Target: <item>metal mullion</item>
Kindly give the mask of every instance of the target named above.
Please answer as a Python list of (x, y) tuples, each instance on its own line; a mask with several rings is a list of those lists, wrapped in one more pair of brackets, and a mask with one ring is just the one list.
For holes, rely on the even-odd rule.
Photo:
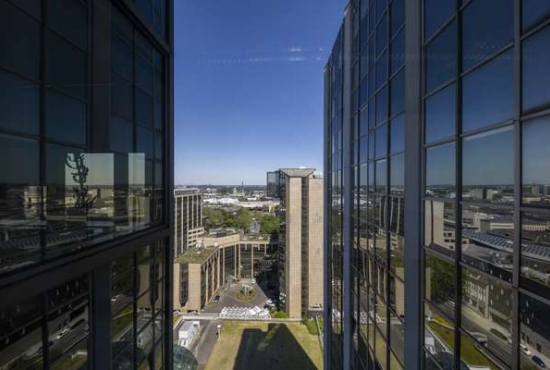
[(521, 212), (522, 196), (522, 123), (520, 122), (522, 107), (522, 91), (521, 87), (522, 77), (521, 72), (522, 68), (521, 37), (521, 4), (520, 0), (514, 0), (514, 51), (515, 55), (514, 62), (514, 110), (515, 142), (514, 155), (515, 161), (514, 165), (515, 191), (514, 205), (515, 211), (513, 216), (514, 222), (513, 274), (512, 305), (512, 332), (511, 365), (512, 369), (519, 369), (520, 365), (520, 353), (519, 346), (520, 342), (519, 333), (519, 291), (521, 267), (521, 222), (522, 216)]
[[(523, 41), (533, 35), (537, 33), (550, 25), (550, 18), (548, 18), (540, 24), (533, 26), (530, 30), (526, 31), (523, 35), (520, 35), (520, 40)], [(520, 32), (521, 34), (521, 30), (520, 28)]]
[[(430, 98), (440, 92), (454, 83), (459, 79), (455, 76), (450, 79), (436, 87), (432, 89), (428, 92), (424, 91), (423, 99), (424, 101)], [(427, 51), (425, 51), (425, 54), (427, 54)]]
[(537, 110), (535, 111), (531, 110), (521, 116), (520, 117), (522, 121), (530, 120), (536, 118), (543, 117), (549, 115), (550, 115), (550, 104), (546, 104), (542, 109), (538, 108), (534, 108)]
[[(48, 19), (47, 14), (48, 0), (43, 0), (42, 4), (41, 13), (42, 20), (40, 24), (40, 62), (39, 78), (40, 82), (39, 87), (39, 137), (38, 141), (39, 145), (39, 156), (38, 160), (39, 166), (39, 176), (40, 202), (40, 221), (46, 222), (46, 204), (47, 198), (46, 175), (46, 164), (47, 164), (45, 139), (46, 131), (46, 119), (45, 98), (46, 88), (45, 84), (46, 74), (46, 68), (45, 64), (46, 56), (46, 41), (45, 37), (46, 29), (46, 23)], [(41, 260), (46, 259), (47, 236), (45, 228), (39, 228), (40, 252)]]
[(457, 139), (457, 135), (453, 135), (448, 137), (427, 143), (424, 144), (424, 149), (430, 149), (449, 144), (456, 143)]
[(46, 313), (46, 309), (48, 305), (47, 298), (47, 293), (43, 293), (40, 295), (41, 301), (41, 308), (42, 330), (42, 362), (44, 370), (49, 370), (49, 335), (48, 318), (48, 314)]
[(456, 69), (454, 78), (456, 79), (456, 96), (455, 113), (456, 117), (455, 128), (456, 141), (455, 150), (455, 187), (456, 191), (455, 208), (455, 259), (454, 263), (455, 273), (455, 310), (454, 314), (455, 318), (454, 337), (454, 366), (456, 370), (461, 370), (461, 334), (460, 329), (461, 325), (462, 299), (462, 272), (460, 262), (462, 258), (462, 185), (463, 180), (462, 175), (462, 152), (463, 138), (461, 138), (463, 120), (462, 113), (462, 103), (463, 82), (461, 72), (463, 67), (462, 32), (463, 27), (462, 16), (460, 9), (460, 2), (456, 0), (455, 5), (455, 10), (456, 24), (457, 28), (455, 38), (457, 39), (456, 50)]
[(428, 247), (424, 247), (423, 249), (425, 253), (426, 254), (431, 256), (432, 257), (443, 260), (443, 261), (448, 263), (450, 264), (454, 264), (455, 260), (455, 259), (448, 256)]

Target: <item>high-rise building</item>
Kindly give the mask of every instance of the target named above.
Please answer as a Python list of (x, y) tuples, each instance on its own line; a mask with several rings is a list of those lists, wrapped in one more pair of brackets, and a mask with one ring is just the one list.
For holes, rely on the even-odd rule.
[(267, 197), (276, 198), (280, 197), (279, 196), (278, 189), (279, 189), (280, 179), (280, 171), (270, 171), (272, 172), (267, 172), (267, 182), (266, 193)]
[(193, 188), (187, 189), (178, 189), (174, 190), (174, 204), (175, 208), (174, 231), (174, 254), (176, 257), (187, 250), (196, 246), (199, 239), (204, 233), (202, 218), (202, 195), (199, 189)]
[(550, 52), (550, 6), (544, 2), (524, 0), (355, 0), (347, 5), (344, 20), (325, 70), (325, 247), (325, 367), (332, 369), (535, 369), (550, 365), (550, 320), (545, 313), (550, 309), (550, 198), (543, 190), (550, 184), (550, 114)]
[(291, 318), (300, 318), (311, 310), (319, 310), (323, 305), (323, 272), (321, 267), (323, 262), (323, 179), (315, 175), (315, 169), (307, 168), (285, 168), (275, 172), (279, 174), (279, 185), (276, 191), (281, 201), (281, 207), (279, 211), (280, 222), (279, 245), (279, 270), (280, 308), (286, 312)]
[(0, 0), (0, 246), (0, 369), (125, 369), (140, 368), (171, 369), (172, 339), (172, 271), (170, 242), (172, 209), (172, 122), (173, 72), (172, 1), (93, 0), (17, 1)]

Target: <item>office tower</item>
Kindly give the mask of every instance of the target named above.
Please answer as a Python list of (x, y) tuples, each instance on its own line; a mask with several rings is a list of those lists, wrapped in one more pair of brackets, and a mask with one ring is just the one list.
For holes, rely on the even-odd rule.
[(413, 0), (350, 1), (325, 72), (325, 142), (326, 230), (325, 365), (331, 369), (537, 369), (550, 364), (550, 321), (545, 313), (550, 309), (550, 234), (549, 197), (541, 191), (550, 183), (550, 150), (547, 144), (550, 134), (550, 78), (548, 45), (550, 41), (550, 6), (544, 2), (524, 0), (473, 0), (469, 1)]
[(307, 168), (283, 168), (273, 172), (278, 174), (278, 187), (276, 191), (281, 201), (281, 207), (279, 211), (280, 222), (279, 245), (279, 271), (280, 309), (285, 311), (291, 318), (300, 318), (308, 314), (309, 310), (319, 310), (323, 304), (323, 274), (322, 270), (323, 254), (323, 179), (315, 175), (315, 169)]
[(196, 246), (198, 240), (204, 234), (204, 230), (202, 220), (202, 195), (199, 189), (193, 188), (188, 189), (178, 189), (174, 190), (175, 215), (174, 236), (174, 254), (176, 257), (187, 250)]
[(174, 309), (182, 312), (201, 311), (220, 291), (223, 287), (227, 287), (241, 279), (245, 281), (261, 276), (265, 277), (272, 272), (272, 267), (277, 249), (277, 239), (267, 235), (245, 235), (238, 233), (224, 233), (220, 235), (209, 234), (200, 240), (196, 248), (188, 250), (176, 258), (174, 262)]
[(271, 172), (267, 172), (267, 180), (266, 193), (267, 197), (275, 198), (279, 198), (278, 188), (279, 190), (280, 172), (278, 171), (273, 171)]
[(17, 1), (0, 0), (0, 263), (0, 369), (90, 369), (171, 368), (172, 323), (171, 314), (172, 273), (170, 249), (172, 201), (172, 1), (47, 0)]

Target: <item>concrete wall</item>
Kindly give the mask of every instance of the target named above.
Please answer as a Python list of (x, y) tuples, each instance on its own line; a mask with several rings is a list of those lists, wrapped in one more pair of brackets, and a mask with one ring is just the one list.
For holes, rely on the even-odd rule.
[(286, 246), (285, 269), (285, 276), (286, 306), (289, 317), (294, 318), (301, 318), (302, 308), (301, 300), (302, 298), (301, 275), (302, 263), (301, 265), (302, 217), (302, 178), (291, 177), (287, 178), (286, 191), (286, 227), (285, 242)]
[(324, 225), (323, 212), (324, 208), (323, 187), (324, 182), (323, 179), (311, 178), (308, 181), (309, 196), (308, 203), (308, 230), (308, 269), (309, 273), (308, 280), (309, 290), (308, 303), (310, 306), (323, 304), (324, 271), (323, 270), (323, 235)]
[(201, 308), (201, 264), (189, 264), (189, 277), (188, 281), (189, 287), (189, 298), (184, 310), (191, 311), (199, 311)]

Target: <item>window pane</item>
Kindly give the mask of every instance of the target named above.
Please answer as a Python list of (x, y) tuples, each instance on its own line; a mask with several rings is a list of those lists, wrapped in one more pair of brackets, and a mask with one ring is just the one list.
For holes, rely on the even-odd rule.
[[(441, 369), (453, 369), (453, 365), (454, 357), (453, 353), (454, 347), (454, 323), (450, 321), (435, 309), (435, 307), (425, 303), (425, 332), (424, 344), (428, 351), (433, 356), (429, 358), (438, 363), (441, 367)], [(431, 369), (440, 369), (439, 367), (429, 367), (429, 363), (427, 363), (426, 370)]]
[(392, 154), (400, 152), (404, 150), (405, 146), (405, 115), (403, 114), (391, 120), (391, 132), (390, 139), (391, 137), (390, 153)]
[(514, 197), (514, 132), (512, 127), (505, 128), (473, 136), (464, 140), (463, 147), (463, 200), (479, 200), (498, 203), (513, 203)]
[(480, 128), (507, 120), (513, 117), (514, 101), (514, 64), (513, 49), (502, 55), (465, 76), (463, 80), (463, 105), (462, 109), (463, 119), (463, 132)]
[(511, 283), (513, 272), (514, 228), (513, 211), (505, 209), (494, 209), (487, 207), (468, 205), (464, 205), (462, 211), (462, 261), (499, 279), (507, 281)]
[(111, 68), (126, 79), (132, 82), (133, 78), (133, 70), (132, 49), (129, 45), (124, 42), (117, 36), (111, 36)]
[(477, 0), (472, 2), (463, 10), (463, 33), (462, 37), (463, 59), (463, 69), (465, 70), (473, 66), (496, 52), (504, 46), (513, 41), (514, 18), (513, 15), (513, 0)]
[(461, 336), (461, 359), (471, 366), (481, 366), (497, 368), (484, 354), (488, 351), (494, 355), (490, 357), (496, 357), (503, 361), (506, 365), (510, 367), (511, 347), (509, 340), (511, 333), (512, 311), (512, 290), (507, 286), (478, 273), (462, 268), (462, 313), (461, 317), (463, 329), (467, 331), (474, 339), (464, 335)]
[(38, 85), (9, 73), (0, 71), (0, 86), (3, 86), (0, 90), (0, 128), (30, 134), (38, 134), (39, 116), (39, 89)]
[(446, 198), (456, 198), (456, 147), (455, 143), (451, 143), (436, 147), (427, 149), (426, 156), (426, 195), (430, 196)]
[(87, 5), (83, 5), (81, 1), (67, 0), (47, 1), (48, 7), (48, 19), (50, 27), (55, 31), (83, 50), (87, 50), (87, 43), (88, 35), (87, 31), (88, 27), (88, 16)]
[(393, 0), (391, 4), (391, 19), (392, 35), (393, 37), (396, 33), (404, 23), (405, 19), (405, 0)]
[(404, 153), (396, 156), (391, 157), (390, 162), (390, 192), (394, 194), (403, 195), (404, 191), (404, 179), (405, 175), (404, 162)]
[(133, 152), (133, 124), (130, 122), (116, 116), (111, 116), (110, 123), (110, 146), (111, 150), (122, 153), (128, 153)]
[[(523, 294), (520, 294), (520, 302), (519, 306), (520, 318), (520, 362), (520, 370), (537, 369), (541, 367), (541, 357), (545, 359), (545, 366), (548, 367), (548, 358), (550, 358), (550, 324), (550, 319), (548, 315), (550, 308), (547, 304)], [(538, 360), (534, 358), (537, 356)]]
[(550, 72), (547, 67), (550, 63), (550, 51), (548, 47), (550, 43), (550, 26), (538, 32), (523, 42), (523, 60), (522, 69), (523, 77), (522, 82), (523, 110), (526, 111), (544, 107), (550, 103)]
[(46, 81), (53, 87), (81, 99), (86, 99), (87, 83), (87, 57), (85, 53), (48, 31), (47, 36), (47, 45), (48, 53), (46, 53)]
[(153, 70), (151, 65), (144, 59), (138, 56), (136, 58), (135, 70), (136, 74), (136, 86), (146, 92), (150, 95), (154, 94), (153, 93)]
[(388, 78), (388, 61), (387, 57), (388, 53), (386, 50), (379, 58), (376, 62), (375, 69), (375, 77), (376, 81), (375, 90), (377, 90), (381, 87), (387, 82)]
[[(25, 76), (37, 80), (39, 76), (40, 50), (40, 24), (28, 16), (7, 1), (0, 1), (0, 35), (0, 48), (3, 52), (0, 53), (0, 66), (1, 66)], [(9, 52), (4, 51), (9, 50)]]
[(537, 0), (522, 0), (522, 27), (524, 32), (533, 26), (547, 18), (550, 14), (550, 2)]
[(388, 31), (387, 18), (387, 14), (385, 14), (382, 20), (378, 25), (376, 29), (376, 56), (379, 56), (386, 47), (388, 43)]
[(120, 76), (116, 73), (111, 73), (111, 111), (117, 115), (128, 120), (133, 120), (133, 92), (132, 84)]
[(387, 125), (384, 125), (376, 129), (376, 158), (380, 157), (388, 155), (387, 154)]
[(403, 70), (392, 79), (391, 86), (391, 116), (394, 116), (400, 113), (405, 111), (405, 70)]
[(86, 144), (86, 104), (68, 97), (54, 92), (50, 90), (46, 94), (46, 134), (51, 138), (62, 141), (82, 145)]
[(135, 89), (136, 105), (135, 104), (136, 112), (136, 123), (147, 126), (148, 127), (152, 127), (153, 123), (153, 98), (148, 94), (143, 92), (139, 89)]
[(425, 19), (425, 38), (427, 39), (447, 21), (449, 20), (451, 16), (455, 13), (456, 5), (456, 0), (424, 0)]
[(381, 160), (376, 162), (376, 191), (380, 193), (382, 193), (386, 191), (387, 179), (387, 167), (386, 160)]
[(141, 153), (145, 153), (146, 158), (153, 158), (153, 136), (152, 131), (146, 128), (137, 125), (137, 131), (136, 129), (137, 137), (136, 141), (137, 145), (136, 148), (137, 152)]
[(5, 369), (14, 370), (18, 369), (33, 370), (39, 370), (43, 368), (43, 356), (44, 350), (43, 346), (41, 313), (40, 306), (40, 297), (36, 296), (29, 299), (12, 302), (7, 302), (3, 300), (0, 310), (0, 355), (0, 368)]
[(404, 30), (392, 41), (390, 58), (391, 62), (391, 74), (393, 74), (399, 70), (405, 63), (405, 34)]
[[(38, 185), (38, 142), (34, 140), (24, 139), (0, 134), (0, 158), (3, 158), (0, 162), (0, 184), (17, 186)], [(21, 164), (25, 163), (25, 170), (21, 172)], [(24, 203), (24, 196), (20, 202)]]
[(388, 111), (388, 94), (387, 87), (384, 87), (376, 96), (376, 125), (377, 125), (383, 122), (387, 119)]
[(454, 83), (426, 99), (426, 125), (425, 129), (426, 141), (427, 143), (449, 137), (455, 135), (456, 131), (456, 85)]
[(457, 29), (455, 20), (448, 27), (433, 40), (429, 44), (426, 49), (427, 91), (428, 92), (457, 76)]
[(546, 116), (523, 122), (523, 126), (522, 164), (523, 202), (529, 205), (546, 206), (550, 205), (550, 162), (546, 159), (550, 158), (550, 147), (547, 142), (550, 135), (550, 116)]
[(425, 297), (447, 315), (452, 318), (454, 317), (455, 303), (455, 275), (456, 277), (455, 267), (453, 263), (431, 255), (427, 253), (426, 256), (425, 283)]
[(441, 200), (430, 200), (425, 202), (425, 215), (424, 244), (425, 246), (449, 257), (453, 258), (455, 251), (456, 229), (455, 214), (456, 208), (454, 203), (445, 202)]
[(522, 239), (521, 250), (521, 286), (528, 290), (544, 297), (550, 300), (550, 261), (548, 257), (550, 254), (550, 224), (550, 216), (543, 213), (539, 214), (531, 213), (523, 213), (522, 218), (522, 231), (521, 235)]

